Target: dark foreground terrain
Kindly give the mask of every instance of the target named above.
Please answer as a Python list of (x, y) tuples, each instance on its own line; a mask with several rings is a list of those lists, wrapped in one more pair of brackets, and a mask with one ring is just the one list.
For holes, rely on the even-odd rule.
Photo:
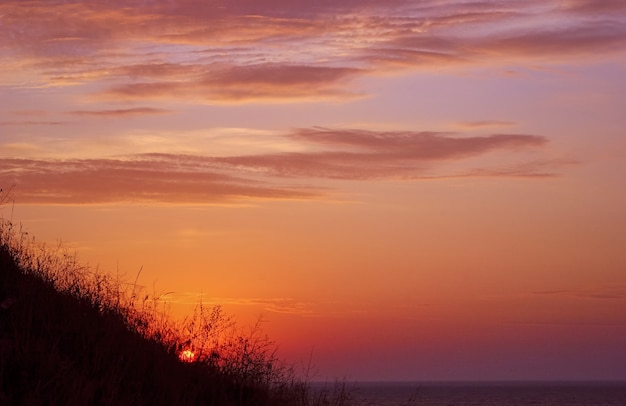
[(179, 361), (175, 348), (169, 348), (162, 342), (144, 337), (130, 327), (122, 314), (111, 309), (101, 310), (99, 304), (85, 297), (78, 297), (67, 292), (58, 292), (51, 283), (35, 275), (26, 273), (17, 266), (10, 252), (3, 245), (0, 249), (0, 404), (52, 404), (75, 405), (97, 404), (136, 405), (185, 405), (198, 404), (213, 405), (276, 404), (291, 403), (295, 400), (286, 398), (287, 393), (274, 393), (267, 387), (241, 381), (238, 376), (230, 376), (204, 362), (184, 363)]
[[(348, 405), (348, 397), (343, 386), (324, 392), (313, 392), (276, 358), (272, 343), (252, 329), (248, 334), (239, 334), (218, 308), (205, 309), (201, 306), (182, 327), (172, 323), (155, 309), (158, 301), (138, 293), (137, 284), (129, 284), (80, 266), (74, 257), (63, 250), (47, 248), (28, 239), (27, 233), (15, 230), (12, 223), (2, 220), (0, 224), (0, 405), (190, 405), (241, 406), (290, 405), (307, 406)], [(185, 348), (194, 348), (194, 362), (182, 362), (179, 357)]]

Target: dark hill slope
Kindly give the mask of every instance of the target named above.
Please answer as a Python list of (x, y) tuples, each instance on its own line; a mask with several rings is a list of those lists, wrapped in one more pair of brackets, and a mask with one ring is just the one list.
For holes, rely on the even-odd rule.
[(97, 405), (263, 405), (292, 403), (270, 399), (271, 392), (265, 388), (237, 385), (233, 379), (202, 363), (186, 364), (178, 361), (175, 350), (156, 340), (148, 340), (129, 327), (121, 313), (113, 310), (102, 311), (91, 300), (55, 290), (52, 284), (19, 268), (7, 248), (0, 244), (0, 404)]

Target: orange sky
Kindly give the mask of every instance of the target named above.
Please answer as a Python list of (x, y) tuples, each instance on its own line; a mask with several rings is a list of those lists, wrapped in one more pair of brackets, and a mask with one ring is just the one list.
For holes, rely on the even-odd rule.
[(118, 269), (132, 277), (142, 268), (141, 283), (168, 294), (175, 315), (197, 302), (220, 303), (246, 323), (263, 313), (265, 330), (279, 345), (282, 356), (295, 363), (312, 358), (318, 380), (344, 376), (350, 379), (626, 379), (626, 189), (623, 178), (626, 171), (626, 4), (621, 1), (562, 0), (544, 1), (285, 1), (3, 1), (0, 5), (0, 187), (12, 189), (15, 204), (0, 207), (0, 215), (18, 221), (42, 241), (63, 240), (78, 250), (81, 259), (113, 273)]

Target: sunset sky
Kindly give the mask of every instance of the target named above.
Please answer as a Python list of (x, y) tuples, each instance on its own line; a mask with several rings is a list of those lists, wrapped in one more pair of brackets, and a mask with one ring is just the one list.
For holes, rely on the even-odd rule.
[(119, 271), (133, 279), (141, 268), (140, 282), (150, 291), (164, 292), (177, 318), (198, 302), (220, 304), (246, 324), (263, 315), (265, 332), (279, 344), (279, 355), (298, 366), (313, 361), (315, 379), (386, 380), (557, 379), (626, 379), (626, 2), (622, 0), (316, 0), (179, 0), (29, 1), (0, 1), (0, 187), (11, 190), (14, 201), (0, 207), (0, 216), (13, 219), (43, 242), (65, 241), (85, 262), (111, 273)]

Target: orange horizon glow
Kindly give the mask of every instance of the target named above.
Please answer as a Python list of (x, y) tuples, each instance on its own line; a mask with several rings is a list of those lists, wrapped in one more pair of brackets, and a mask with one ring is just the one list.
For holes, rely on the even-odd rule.
[(197, 304), (220, 305), (243, 325), (264, 319), (262, 326), (287, 360), (302, 366), (311, 357), (317, 379), (407, 380), (626, 379), (626, 252), (625, 135), (626, 5), (619, 1), (561, 0), (515, 2), (501, 1), (324, 0), (316, 2), (231, 0), (221, 5), (198, 0), (164, 1), (8, 1), (0, 3), (0, 188), (11, 189), (11, 204), (0, 205), (0, 213), (50, 245), (61, 239), (89, 266), (134, 280), (147, 291), (161, 294), (174, 319), (183, 319)]

